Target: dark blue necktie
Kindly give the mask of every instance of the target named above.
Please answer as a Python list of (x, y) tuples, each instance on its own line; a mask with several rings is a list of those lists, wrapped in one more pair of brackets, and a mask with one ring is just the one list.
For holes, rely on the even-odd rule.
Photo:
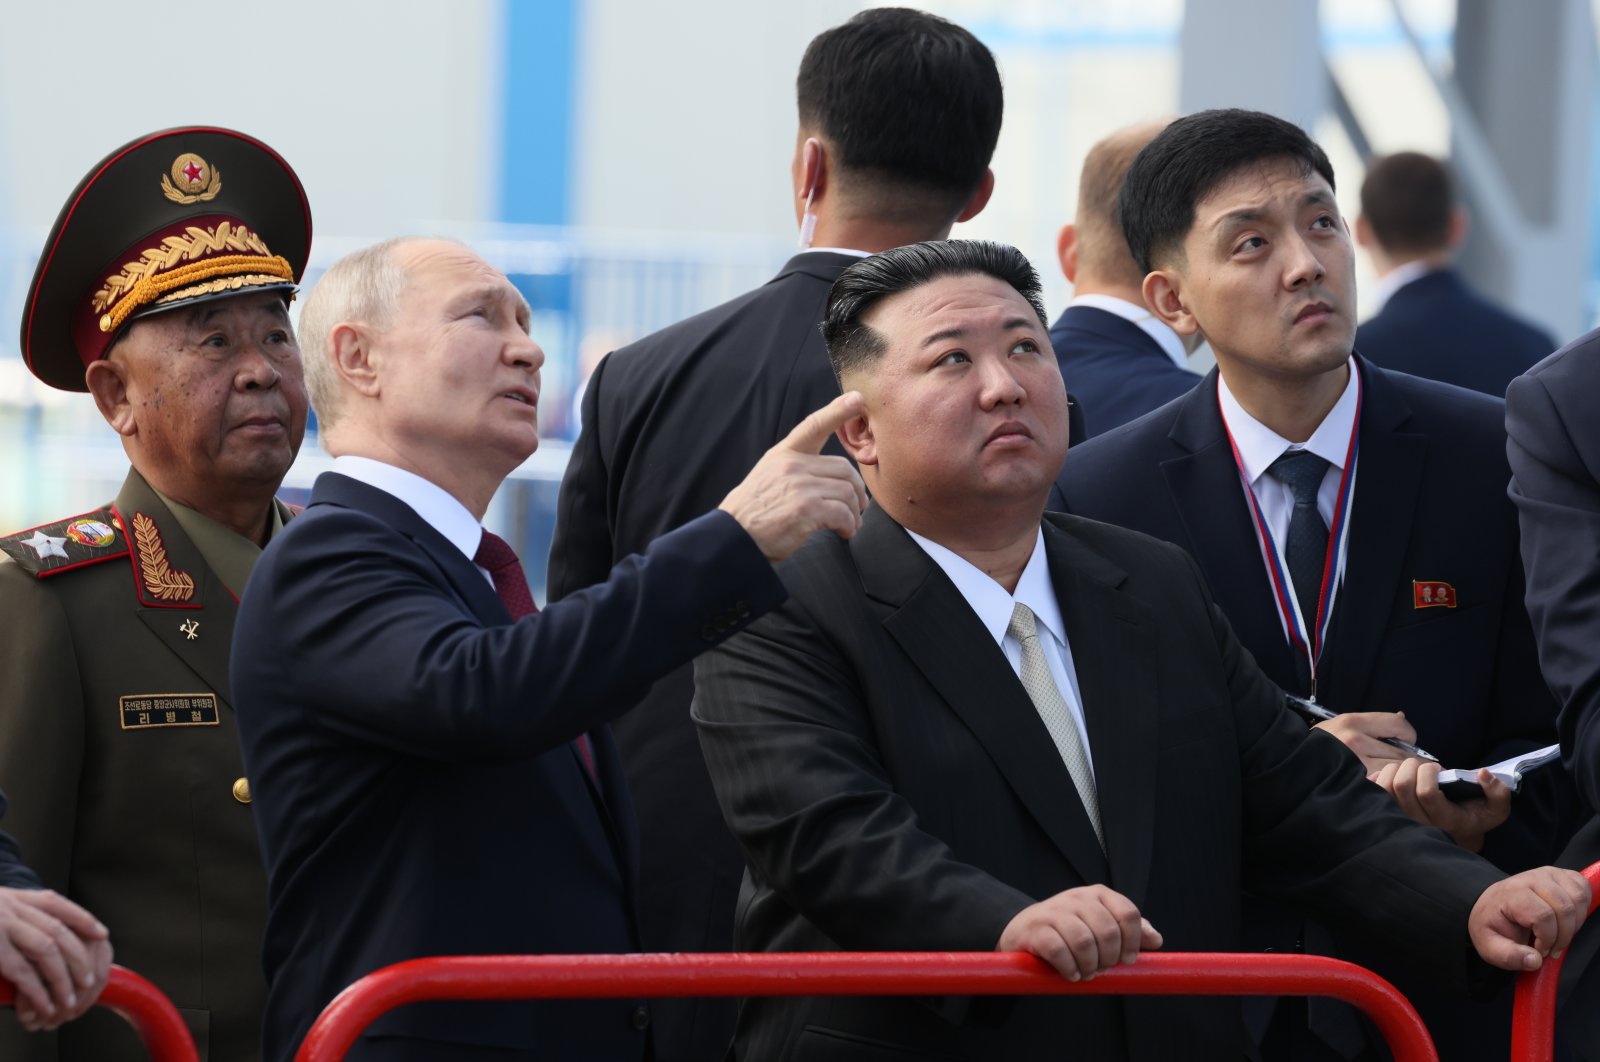
[(1313, 453), (1303, 450), (1288, 450), (1275, 460), (1266, 471), (1289, 488), (1294, 499), (1284, 551), (1308, 638), (1316, 623), (1329, 531), (1317, 507), (1318, 493), (1330, 463)]

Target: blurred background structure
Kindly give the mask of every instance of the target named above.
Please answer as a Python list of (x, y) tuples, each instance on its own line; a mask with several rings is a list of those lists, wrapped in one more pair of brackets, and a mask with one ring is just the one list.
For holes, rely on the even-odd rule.
[[(238, 127), (268, 142), (298, 169), (311, 199), (316, 231), (308, 282), (344, 252), (396, 233), (441, 233), (465, 239), (514, 278), (535, 308), (533, 331), (548, 357), (540, 406), (544, 445), (500, 494), (488, 520), (519, 545), (539, 599), (555, 499), (585, 368), (611, 348), (764, 282), (796, 247), (788, 174), (795, 132), (793, 75), (809, 38), (871, 4), (841, 0), (795, 5), (739, 0), (453, 0), (283, 0), (271, 6), (87, 0), (7, 8), (0, 50), (0, 528), (8, 531), (97, 506), (114, 494), (127, 462), (87, 396), (54, 393), (33, 381), (16, 353), (20, 305), (48, 227), (78, 177), (114, 146), (156, 128), (197, 122)], [(1404, 149), (1450, 156), (1474, 222), (1461, 266), (1477, 287), (1566, 341), (1594, 324), (1600, 288), (1596, 233), (1596, 0), (1025, 0), (925, 0), (917, 5), (967, 26), (997, 54), (1008, 98), (991, 206), (955, 235), (999, 239), (1022, 247), (1042, 274), (1052, 317), (1071, 294), (1055, 260), (1055, 233), (1073, 214), (1082, 154), (1106, 132), (1145, 118), (1233, 104), (1268, 110), (1305, 125), (1327, 148), (1337, 171), (1342, 208), (1353, 220), (1366, 158)], [(302, 492), (328, 460), (311, 436), (287, 485)]]

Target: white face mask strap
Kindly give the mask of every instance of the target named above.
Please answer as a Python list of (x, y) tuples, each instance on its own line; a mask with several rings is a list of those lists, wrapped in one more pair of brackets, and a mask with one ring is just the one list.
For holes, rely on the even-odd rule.
[(815, 183), (808, 191), (799, 234), (799, 246), (802, 250), (810, 248), (813, 244), (815, 230), (817, 223), (817, 215), (811, 210), (815, 192)]

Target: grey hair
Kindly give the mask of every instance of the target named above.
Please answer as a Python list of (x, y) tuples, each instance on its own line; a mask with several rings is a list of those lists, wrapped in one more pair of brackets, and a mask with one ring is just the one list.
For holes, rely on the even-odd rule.
[(331, 333), (340, 323), (357, 321), (379, 329), (388, 328), (397, 313), (409, 280), (406, 268), (395, 253), (399, 247), (416, 242), (435, 242), (439, 237), (405, 236), (381, 242), (340, 258), (322, 274), (306, 298), (300, 313), (298, 330), (307, 385), (321, 428), (326, 430), (338, 420), (341, 395), (340, 379), (328, 348)]

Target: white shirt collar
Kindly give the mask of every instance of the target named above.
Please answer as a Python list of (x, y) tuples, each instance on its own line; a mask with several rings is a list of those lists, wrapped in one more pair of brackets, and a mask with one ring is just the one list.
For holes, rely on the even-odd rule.
[(1115, 296), (1097, 293), (1088, 293), (1073, 297), (1068, 306), (1088, 306), (1111, 313), (1134, 324), (1151, 337), (1177, 366), (1188, 371), (1188, 354), (1179, 335), (1144, 306)]
[(1064, 624), (1049, 572), (1041, 528), (1029, 559), (1020, 577), (1014, 596), (990, 576), (953, 551), (908, 529), (907, 533), (947, 575), (999, 646), (1003, 642), (1017, 601), (1027, 605), (1034, 614), (1038, 625), (1047, 629), (1058, 643), (1066, 645)]
[(840, 247), (809, 247), (798, 253), (833, 253), (863, 258), (871, 256), (874, 252), (865, 251)]
[(1373, 287), (1371, 295), (1373, 313), (1378, 313), (1399, 289), (1437, 270), (1426, 262), (1419, 260), (1415, 260), (1398, 266), (1379, 279)]
[(1358, 388), (1357, 368), (1352, 357), (1347, 362), (1349, 373), (1346, 388), (1314, 433), (1304, 444), (1292, 444), (1249, 414), (1238, 402), (1219, 372), (1218, 389), (1222, 416), (1238, 450), (1250, 483), (1254, 485), (1278, 457), (1291, 448), (1309, 450), (1339, 469), (1343, 470), (1355, 418)]
[(335, 458), (330, 470), (388, 493), (412, 509), (470, 560), (474, 558), (483, 535), (483, 527), (464, 505), (441, 487), (409, 471), (367, 457), (344, 455)]

